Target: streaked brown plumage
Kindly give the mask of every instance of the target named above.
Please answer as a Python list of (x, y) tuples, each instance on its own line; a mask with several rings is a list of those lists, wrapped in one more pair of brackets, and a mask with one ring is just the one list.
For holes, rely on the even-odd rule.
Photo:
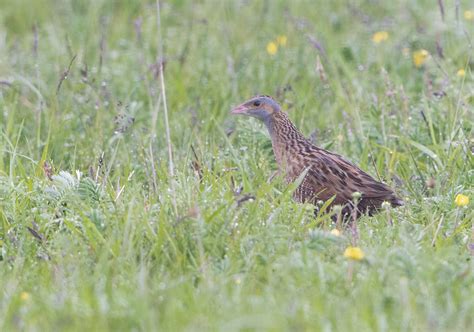
[(362, 193), (357, 205), (357, 215), (364, 213), (371, 215), (378, 210), (385, 201), (395, 207), (403, 204), (402, 200), (398, 198), (390, 187), (376, 180), (353, 164), (347, 161), (341, 156), (318, 147), (314, 145), (301, 134), (275, 100), (268, 96), (257, 96), (234, 108), (231, 113), (246, 115), (258, 118), (264, 122), (270, 134), (274, 153), (279, 169), (285, 176), (287, 182), (292, 183), (300, 177), (304, 176), (294, 195), (294, 199), (298, 202), (308, 202), (314, 204), (319, 200), (325, 201), (335, 196), (330, 206), (341, 205), (343, 215), (348, 215), (354, 210), (353, 197), (354, 192)]

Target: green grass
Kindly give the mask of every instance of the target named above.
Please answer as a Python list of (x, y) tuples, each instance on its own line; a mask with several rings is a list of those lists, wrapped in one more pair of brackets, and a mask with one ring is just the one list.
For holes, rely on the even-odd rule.
[[(461, 0), (458, 20), (453, 1), (444, 1), (444, 22), (437, 1), (184, 1), (162, 1), (161, 13), (166, 87), (175, 176), (170, 179), (158, 66), (159, 43), (155, 3), (104, 1), (0, 1), (0, 269), (0, 331), (23, 330), (298, 330), (383, 331), (404, 330), (457, 331), (474, 329), (473, 217), (472, 202), (466, 208), (456, 207), (453, 199), (459, 192), (473, 199), (474, 21), (463, 18), (472, 3)], [(340, 237), (331, 235), (332, 225), (327, 215), (314, 218), (311, 207), (292, 202), (291, 190), (281, 179), (266, 181), (276, 168), (266, 130), (256, 120), (230, 117), (230, 108), (257, 93), (272, 94), (279, 100), (302, 132), (315, 138), (318, 145), (344, 155), (375, 176), (379, 175), (407, 201), (404, 207), (360, 219), (356, 236), (347, 228)], [(350, 244), (360, 246), (367, 258), (351, 262), (342, 255)], [(287, 35), (287, 42), (273, 57), (266, 53), (266, 45), (280, 35)], [(412, 52), (425, 48), (431, 55), (419, 69), (414, 66)], [(377, 45), (370, 40), (376, 31), (388, 31), (389, 39)], [(465, 69), (465, 77), (457, 76), (458, 69)]]

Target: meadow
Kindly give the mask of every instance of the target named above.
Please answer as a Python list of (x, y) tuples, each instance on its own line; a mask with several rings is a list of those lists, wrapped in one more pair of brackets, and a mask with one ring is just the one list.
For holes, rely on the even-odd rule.
[[(474, 4), (470, 1), (343, 1), (160, 0), (159, 10), (155, 1), (0, 0), (0, 331), (196, 331), (474, 331), (474, 235), (473, 220), (474, 138)], [(373, 176), (391, 185), (405, 202), (405, 206), (360, 219), (355, 228), (336, 229), (329, 214), (314, 215), (312, 206), (293, 202), (294, 185), (288, 185), (279, 177), (269, 180), (276, 167), (267, 130), (257, 120), (229, 115), (230, 108), (257, 94), (269, 94), (279, 101), (300, 130), (318, 145), (343, 155)]]

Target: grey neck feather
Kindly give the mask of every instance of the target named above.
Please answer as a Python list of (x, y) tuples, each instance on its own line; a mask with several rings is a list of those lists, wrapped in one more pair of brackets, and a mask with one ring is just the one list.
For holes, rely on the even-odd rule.
[[(262, 120), (267, 128), (269, 133), (271, 137), (273, 137), (274, 131), (274, 123), (273, 115), (269, 115), (267, 112), (262, 118)], [(281, 112), (281, 108), (279, 104), (275, 101), (273, 99), (269, 99), (267, 102), (271, 105), (274, 110), (274, 112)]]
[(274, 131), (273, 124), (273, 119), (271, 115), (267, 115), (262, 119), (271, 137), (273, 137), (273, 129)]

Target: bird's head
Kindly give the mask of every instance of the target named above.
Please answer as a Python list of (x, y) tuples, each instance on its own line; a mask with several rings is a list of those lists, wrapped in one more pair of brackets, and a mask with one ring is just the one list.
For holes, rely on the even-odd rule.
[(236, 107), (231, 110), (231, 114), (244, 115), (251, 116), (259, 119), (265, 122), (269, 120), (273, 114), (281, 111), (279, 104), (270, 96), (261, 95), (252, 98)]

